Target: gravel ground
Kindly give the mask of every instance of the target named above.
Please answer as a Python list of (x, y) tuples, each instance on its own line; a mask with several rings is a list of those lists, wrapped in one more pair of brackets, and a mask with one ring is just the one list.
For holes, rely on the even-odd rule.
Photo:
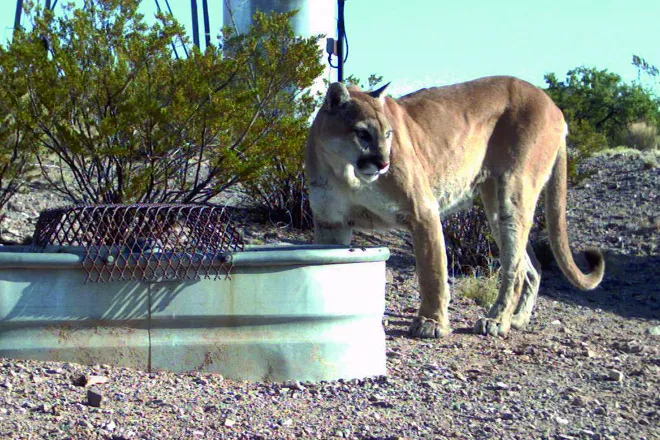
[[(554, 265), (544, 269), (538, 306), (529, 328), (522, 332), (513, 331), (507, 339), (493, 339), (469, 334), (473, 321), (485, 311), (468, 299), (454, 298), (451, 309), (455, 333), (442, 340), (414, 340), (405, 334), (418, 306), (418, 290), (409, 238), (401, 232), (360, 234), (356, 238), (366, 244), (389, 244), (387, 303), (384, 322), (387, 338), (388, 376), (360, 380), (319, 383), (262, 384), (227, 380), (216, 374), (148, 372), (112, 367), (0, 359), (0, 438), (152, 439), (159, 438), (356, 438), (360, 439), (433, 438), (479, 439), (488, 438), (521, 439), (660, 439), (660, 169), (633, 157), (593, 158), (585, 168), (596, 172), (569, 192), (569, 228), (574, 250), (593, 244), (605, 249), (607, 268), (602, 286), (589, 293), (571, 288)], [(35, 211), (62, 202), (55, 196), (35, 187), (18, 197), (8, 209), (0, 240), (19, 243), (33, 224)], [(308, 242), (311, 235), (252, 223), (243, 227), (247, 239), (262, 242)]]

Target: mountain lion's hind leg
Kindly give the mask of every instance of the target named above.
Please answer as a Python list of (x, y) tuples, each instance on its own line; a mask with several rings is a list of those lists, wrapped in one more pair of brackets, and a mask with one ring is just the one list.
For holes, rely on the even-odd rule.
[(524, 279), (523, 280), (524, 284), (522, 290), (521, 296), (513, 316), (511, 324), (513, 328), (518, 330), (522, 329), (529, 323), (536, 301), (540, 284), (540, 265), (534, 254), (531, 244), (528, 243), (525, 258), (526, 266)]
[(477, 320), (473, 329), (474, 333), (495, 336), (506, 336), (510, 330), (513, 313), (516, 308), (524, 286), (527, 266), (526, 259), (526, 246), (533, 219), (533, 215), (536, 198), (529, 184), (525, 184), (522, 180), (514, 178), (508, 181), (496, 181), (497, 201), (498, 210), (496, 216), (491, 212), (489, 218), (496, 220), (498, 232), (501, 264), (501, 283), (497, 300), (491, 308), (487, 316)]
[[(540, 265), (534, 254), (531, 244), (527, 243), (527, 253), (524, 258), (525, 265), (525, 275), (522, 280), (523, 284), (521, 296), (511, 322), (512, 327), (516, 329), (522, 329), (529, 323), (533, 309), (535, 305), (540, 283)], [(497, 211), (498, 203), (494, 180), (491, 179), (484, 182), (480, 187), (481, 198), (491, 231), (491, 233), (499, 249), (501, 249), (499, 230), (499, 224)]]

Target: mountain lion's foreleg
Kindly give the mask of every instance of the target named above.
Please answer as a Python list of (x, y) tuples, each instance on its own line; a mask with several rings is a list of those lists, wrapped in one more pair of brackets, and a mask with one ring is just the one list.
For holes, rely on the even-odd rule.
[(425, 338), (436, 338), (448, 335), (451, 331), (448, 314), (448, 308), (450, 297), (448, 282), (446, 251), (442, 228), (437, 210), (430, 209), (411, 224), (411, 230), (421, 297), (420, 309), (409, 330), (410, 336)]
[(325, 244), (350, 245), (352, 236), (352, 228), (346, 226), (340, 223), (328, 223), (315, 219), (314, 222), (314, 242), (318, 244)]
[(474, 326), (474, 333), (495, 336), (505, 336), (510, 329), (512, 317), (516, 308), (525, 284), (525, 276), (527, 271), (526, 252), (526, 246), (533, 219), (534, 206), (536, 202), (535, 191), (531, 190), (522, 180), (513, 178), (509, 181), (497, 182), (497, 213), (491, 216), (497, 223), (499, 241), (501, 266), (501, 282), (498, 298), (485, 318), (478, 319)]

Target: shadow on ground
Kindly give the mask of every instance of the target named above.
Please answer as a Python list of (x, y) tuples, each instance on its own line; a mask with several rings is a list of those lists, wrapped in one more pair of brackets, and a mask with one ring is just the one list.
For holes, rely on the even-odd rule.
[(600, 286), (592, 291), (582, 291), (571, 286), (555, 264), (543, 271), (540, 294), (553, 299), (582, 306), (611, 312), (629, 318), (660, 319), (660, 256), (633, 256), (607, 252), (605, 256), (606, 262), (605, 276)]

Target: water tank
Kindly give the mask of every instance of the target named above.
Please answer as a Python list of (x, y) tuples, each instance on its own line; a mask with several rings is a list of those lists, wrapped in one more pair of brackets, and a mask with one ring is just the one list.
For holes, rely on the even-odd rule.
[[(297, 14), (292, 18), (292, 26), (297, 35), (305, 37), (322, 34), (328, 37), (336, 38), (337, 20), (337, 0), (225, 0), (223, 12), (223, 25), (234, 27), (240, 33), (245, 32), (252, 23), (252, 17), (256, 11), (281, 13), (298, 10)], [(316, 87), (324, 87), (322, 78), (334, 83), (337, 79), (337, 70), (330, 68), (325, 51), (326, 43), (324, 37), (318, 42), (323, 52), (322, 62), (325, 66), (325, 70), (317, 82)]]

